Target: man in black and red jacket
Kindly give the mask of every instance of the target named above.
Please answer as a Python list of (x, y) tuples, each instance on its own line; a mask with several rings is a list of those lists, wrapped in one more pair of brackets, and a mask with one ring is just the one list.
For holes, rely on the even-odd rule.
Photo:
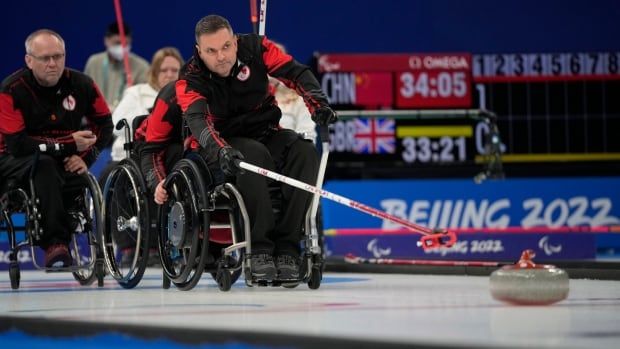
[(142, 123), (135, 136), (136, 140), (145, 142), (141, 145), (140, 157), (141, 168), (149, 188), (154, 194), (154, 201), (158, 204), (163, 204), (167, 199), (167, 194), (163, 186), (167, 174), (178, 160), (182, 158), (183, 152), (182, 123), (182, 111), (177, 102), (175, 87), (175, 82), (171, 82), (163, 87), (156, 97), (152, 111)]
[(46, 28), (31, 33), (26, 40), (26, 67), (12, 74), (3, 81), (0, 90), (0, 172), (3, 178), (27, 179), (34, 155), (37, 151), (41, 152), (34, 177), (35, 192), (40, 202), (43, 232), (40, 240), (34, 242), (46, 251), (46, 267), (71, 265), (71, 258), (68, 249), (72, 231), (66, 208), (75, 198), (75, 189), (86, 186), (86, 181), (79, 174), (85, 173), (97, 157), (101, 148), (108, 143), (112, 135), (112, 125), (110, 111), (98, 88), (90, 78), (80, 72), (65, 67), (65, 42), (59, 34)]
[(282, 210), (278, 219), (274, 215), (269, 189), (269, 180), (253, 173), (244, 173), (235, 165), (235, 160), (242, 159), (261, 167), (269, 169), (311, 184), (315, 182), (318, 169), (318, 156), (312, 142), (306, 141), (293, 131), (279, 128), (280, 110), (268, 89), (268, 75), (278, 79), (302, 96), (315, 122), (325, 126), (338, 118), (330, 108), (317, 80), (306, 66), (300, 64), (289, 55), (284, 53), (265, 37), (253, 34), (235, 34), (226, 18), (210, 15), (200, 19), (195, 28), (196, 45), (194, 55), (183, 68), (176, 86), (178, 100), (193, 135), (201, 147), (200, 151), (208, 163), (217, 164), (226, 175), (234, 177), (244, 199), (250, 219), (252, 238), (252, 271), (256, 280), (297, 280), (299, 276), (299, 258), (302, 222), (311, 201), (311, 194), (288, 186), (281, 186)]
[[(152, 193), (155, 203), (162, 205), (168, 198), (168, 194), (163, 185), (166, 177), (176, 163), (182, 158), (185, 149), (191, 151), (191, 144), (197, 145), (195, 139), (190, 135), (183, 133), (183, 114), (177, 102), (175, 87), (175, 82), (171, 82), (163, 87), (158, 94), (151, 112), (135, 133), (134, 139), (140, 142), (140, 155), (141, 169), (146, 179), (147, 185)], [(226, 246), (210, 240), (209, 247), (210, 254), (217, 259), (221, 254), (221, 249)], [(151, 246), (156, 246), (157, 242), (152, 239)], [(221, 170), (212, 168), (211, 170)]]

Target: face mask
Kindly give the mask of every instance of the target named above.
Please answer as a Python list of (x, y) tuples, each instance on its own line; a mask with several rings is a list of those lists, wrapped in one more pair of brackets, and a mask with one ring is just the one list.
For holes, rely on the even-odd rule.
[[(122, 47), (119, 43), (118, 45), (114, 45), (109, 47), (108, 50), (107, 50), (111, 57), (118, 61), (124, 60), (123, 59), (123, 49)], [(129, 53), (131, 49), (131, 45), (127, 45), (125, 52)]]

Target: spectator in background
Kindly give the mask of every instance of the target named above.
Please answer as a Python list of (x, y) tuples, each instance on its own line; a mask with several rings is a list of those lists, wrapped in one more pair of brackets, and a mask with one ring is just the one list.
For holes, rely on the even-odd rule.
[[(304, 138), (315, 142), (317, 137), (316, 128), (316, 124), (312, 121), (311, 116), (303, 99), (296, 91), (287, 87), (277, 79), (270, 77), (269, 81), (278, 105), (282, 113), (280, 124), (281, 127), (293, 130), (299, 134)], [(273, 42), (283, 53), (287, 53), (285, 47), (281, 44)]]
[[(121, 45), (121, 38), (118, 23), (114, 22), (108, 26), (107, 30), (104, 37), (104, 44), (107, 51), (94, 54), (89, 57), (85, 67), (85, 73), (90, 76), (101, 89), (109, 107), (112, 112), (118, 103), (127, 85), (127, 80), (124, 63), (124, 51)], [(142, 58), (130, 52), (132, 40), (132, 34), (129, 26), (123, 22), (127, 45), (125, 50), (129, 56), (129, 63), (133, 84), (145, 83), (147, 78), (147, 72), (149, 68), (148, 62)]]
[[(184, 62), (178, 50), (173, 47), (165, 47), (156, 51), (151, 61), (151, 67), (148, 73), (148, 82), (132, 86), (126, 89), (121, 100), (112, 114), (114, 126), (122, 119), (126, 119), (132, 129), (136, 143), (140, 145), (139, 154), (146, 139), (139, 139), (140, 136), (144, 136), (146, 120), (142, 122), (142, 128), (137, 133), (132, 124), (134, 119), (138, 116), (150, 114), (153, 109), (158, 110), (163, 109), (154, 107), (156, 98), (164, 86), (170, 85), (169, 90), (174, 91), (174, 83), (178, 78), (180, 69)], [(127, 157), (123, 146), (126, 141), (124, 129), (119, 130), (115, 129), (116, 138), (112, 146), (111, 159), (100, 175), (99, 181), (103, 189), (108, 175), (120, 161)], [(115, 234), (115, 241), (121, 249), (123, 254), (121, 265), (129, 265), (134, 256), (133, 242), (123, 234)], [(157, 242), (156, 235), (152, 233), (149, 245), (151, 251), (147, 265), (159, 265), (159, 257), (157, 253)], [(175, 154), (175, 159), (182, 156), (182, 142), (178, 141), (178, 146), (173, 149), (179, 153), (165, 153), (171, 157)], [(165, 159), (165, 161), (171, 160), (173, 165), (176, 160)], [(163, 113), (168, 109), (166, 104)], [(176, 95), (172, 94), (175, 102)], [(181, 114), (179, 110), (179, 119)]]
[[(122, 118), (127, 120), (130, 126), (133, 119), (137, 116), (149, 114), (152, 110), (155, 99), (159, 91), (167, 84), (178, 79), (180, 69), (184, 62), (178, 50), (173, 47), (165, 47), (158, 50), (154, 55), (151, 62), (151, 68), (148, 73), (148, 82), (132, 86), (126, 89), (121, 100), (114, 111), (112, 117), (115, 126)], [(125, 152), (123, 148), (125, 141), (124, 130), (115, 131), (117, 137), (113, 143), (111, 155), (113, 162), (118, 162), (125, 158)]]

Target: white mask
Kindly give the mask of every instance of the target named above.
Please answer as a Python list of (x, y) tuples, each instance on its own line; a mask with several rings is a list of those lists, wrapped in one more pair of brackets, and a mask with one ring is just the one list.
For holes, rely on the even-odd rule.
[[(108, 50), (107, 50), (111, 57), (118, 61), (119, 61), (123, 60), (123, 56), (124, 54), (123, 50), (122, 45), (118, 44), (119, 45), (115, 45), (108, 47)], [(128, 55), (131, 50), (131, 45), (127, 45), (125, 51)]]

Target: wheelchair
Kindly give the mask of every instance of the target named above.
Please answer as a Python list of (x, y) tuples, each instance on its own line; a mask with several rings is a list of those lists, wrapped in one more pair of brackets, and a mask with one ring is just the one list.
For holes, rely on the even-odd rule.
[(195, 287), (204, 271), (210, 272), (221, 291), (228, 291), (243, 272), (247, 286), (280, 286), (292, 288), (304, 282), (312, 289), (318, 289), (322, 279), (323, 259), (316, 229), (316, 208), (319, 200), (313, 200), (313, 204), (306, 215), (306, 223), (304, 229), (303, 251), (300, 266), (300, 279), (294, 282), (266, 281), (253, 279), (251, 260), (251, 239), (249, 218), (241, 194), (234, 185), (216, 179), (201, 156), (195, 153), (189, 153), (185, 158), (178, 162), (166, 179), (164, 185), (169, 194), (169, 200), (160, 207), (159, 216), (159, 247), (164, 273), (180, 290), (189, 290)]
[(103, 189), (103, 225), (102, 238), (103, 254), (107, 269), (113, 278), (124, 288), (130, 289), (135, 287), (141, 280), (146, 269), (149, 256), (149, 242), (157, 223), (153, 221), (155, 209), (151, 199), (152, 196), (147, 186), (139, 164), (139, 155), (132, 135), (148, 115), (142, 115), (134, 118), (131, 128), (125, 119), (117, 123), (116, 130), (124, 129), (126, 140), (124, 146), (127, 156), (113, 168), (107, 177)]
[[(206, 164), (198, 154), (188, 153), (184, 159), (180, 160), (166, 178), (164, 186), (168, 192), (169, 199), (159, 208), (159, 231), (158, 238), (161, 261), (165, 278), (181, 290), (190, 290), (196, 286), (204, 271), (210, 272), (217, 282), (219, 265), (224, 259), (216, 257), (221, 252), (216, 246), (222, 247), (232, 243), (236, 247), (239, 225), (234, 222), (234, 214), (237, 208), (245, 208), (241, 205), (222, 205), (221, 198), (226, 197), (232, 198), (232, 202), (242, 201), (240, 194), (225, 186), (211, 187), (213, 182)], [(218, 277), (228, 280), (229, 286), (238, 279), (241, 273), (241, 258), (234, 259), (232, 250), (225, 259), (228, 270)], [(232, 229), (234, 233), (230, 236), (228, 231), (222, 229)], [(213, 189), (212, 195), (208, 195), (208, 189)], [(207, 174), (207, 183), (202, 177)], [(164, 283), (164, 288), (168, 288), (169, 284)], [(232, 223), (224, 222), (231, 218)], [(209, 231), (212, 226), (214, 231)], [(238, 256), (239, 251), (235, 251)]]
[[(37, 269), (52, 272), (64, 271), (72, 273), (74, 278), (82, 285), (90, 285), (97, 279), (98, 286), (102, 287), (105, 274), (102, 255), (99, 243), (102, 225), (101, 207), (102, 203), (101, 190), (94, 176), (89, 172), (82, 175), (87, 185), (83, 188), (73, 188), (68, 192), (75, 195), (74, 203), (66, 208), (71, 224), (75, 227), (69, 247), (73, 260), (73, 265), (66, 267), (49, 267), (41, 266), (37, 260), (35, 248), (43, 233), (41, 225), (41, 213), (33, 179), (40, 154), (38, 151), (34, 156), (28, 180), (28, 188), (23, 188), (17, 178), (0, 178), (1, 193), (0, 198), (1, 221), (3, 225), (3, 230), (7, 231), (10, 250), (9, 257), (9, 272), (11, 289), (19, 289), (21, 276), (18, 255), (22, 248), (30, 247), (33, 266)], [(13, 218), (14, 214), (22, 214), (24, 219), (24, 227), (19, 227), (14, 224)], [(24, 239), (18, 242), (17, 231), (24, 231)]]

